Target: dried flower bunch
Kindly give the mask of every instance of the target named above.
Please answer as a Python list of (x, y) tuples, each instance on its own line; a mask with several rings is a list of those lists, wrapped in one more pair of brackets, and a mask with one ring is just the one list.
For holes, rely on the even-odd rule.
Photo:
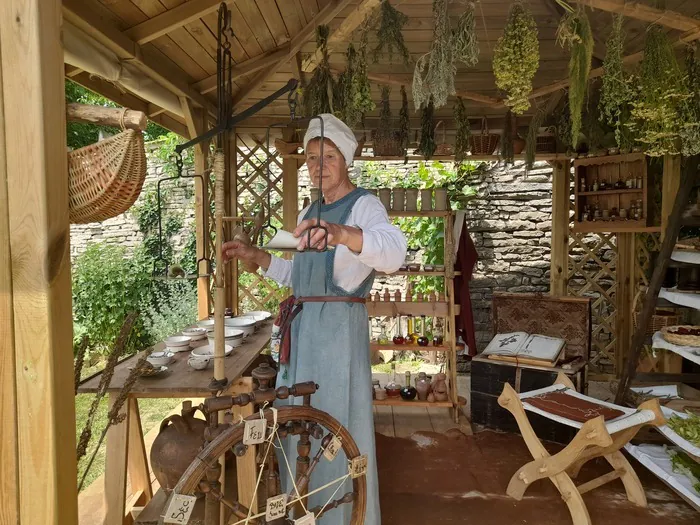
[(434, 119), (434, 105), (432, 97), (431, 97), (427, 105), (423, 109), (421, 115), (421, 136), (419, 145), (416, 151), (416, 153), (422, 154), (426, 160), (429, 160), (433, 155), (436, 149)]
[(407, 96), (406, 87), (402, 85), (401, 90), (402, 104), (399, 115), (399, 139), (401, 148), (404, 156), (407, 156), (410, 132), (410, 119)]
[(474, 67), (478, 62), (479, 50), (474, 12), (475, 7), (474, 2), (467, 2), (464, 12), (460, 15), (456, 29), (453, 34), (453, 60), (462, 62), (468, 67)]
[(307, 116), (317, 115), (323, 113), (333, 113), (334, 94), (336, 87), (330, 68), (327, 44), (329, 33), (329, 29), (327, 25), (321, 25), (317, 27), (316, 34), (317, 49), (321, 50), (321, 58), (316, 68), (312, 77), (303, 91), (303, 98), (305, 114)]
[(686, 52), (686, 85), (689, 93), (689, 97), (686, 102), (684, 113), (684, 125), (681, 131), (682, 149), (682, 154), (686, 156), (700, 154), (700, 48), (697, 41), (688, 45)]
[(456, 124), (457, 126), (455, 144), (455, 163), (459, 164), (464, 161), (470, 149), (470, 143), (471, 129), (462, 97), (458, 97), (454, 108)]
[(371, 97), (371, 89), (367, 73), (366, 50), (366, 39), (363, 35), (363, 43), (361, 43), (359, 52), (355, 50), (354, 44), (350, 43), (346, 52), (346, 69), (339, 77), (335, 94), (336, 116), (345, 122), (352, 129), (361, 123), (366, 113), (375, 109), (375, 105)]
[(393, 59), (395, 49), (401, 57), (405, 65), (409, 66), (410, 55), (403, 38), (402, 29), (408, 19), (406, 15), (394, 8), (388, 0), (382, 0), (378, 17), (379, 27), (377, 31), (378, 44), (373, 51), (373, 57), (375, 64), (386, 51), (391, 62)]
[(531, 13), (523, 4), (521, 0), (517, 0), (511, 7), (504, 34), (500, 37), (494, 50), (493, 67), (497, 87), (505, 92), (507, 96), (505, 104), (511, 107), (514, 114), (521, 114), (531, 106), (528, 97), (532, 90), (532, 81), (539, 65), (539, 47), (537, 26)]
[[(546, 116), (546, 111), (544, 107), (538, 108), (530, 122), (526, 138), (525, 155), (526, 169), (530, 170), (534, 166), (537, 143), (537, 139), (539, 132), (539, 130), (543, 123)], [(567, 132), (567, 137), (571, 137), (570, 136)]]

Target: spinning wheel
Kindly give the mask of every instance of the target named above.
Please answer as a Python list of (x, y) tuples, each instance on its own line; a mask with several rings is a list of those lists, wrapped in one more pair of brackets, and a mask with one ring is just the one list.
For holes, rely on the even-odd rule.
[[(218, 501), (230, 511), (229, 525), (283, 525), (296, 523), (311, 524), (322, 517), (326, 513), (342, 505), (351, 505), (351, 525), (363, 525), (366, 505), (366, 456), (362, 456), (351, 435), (338, 421), (327, 413), (310, 406), (310, 397), (319, 387), (311, 381), (274, 389), (268, 386), (275, 373), (266, 363), (253, 370), (253, 376), (261, 386), (246, 395), (210, 397), (200, 406), (210, 424), (207, 434), (208, 441), (182, 476), (169, 497), (158, 524), (167, 524), (166, 520), (177, 508), (182, 496), (199, 497), (204, 493), (218, 508)], [(222, 471), (218, 459), (230, 451), (238, 457), (245, 455), (251, 441), (258, 444), (256, 501), (230, 501), (221, 493), (218, 480)], [(304, 397), (304, 405), (266, 408), (238, 423), (217, 424), (218, 412), (251, 403), (258, 405), (271, 403), (276, 399), (286, 399), (290, 397)], [(348, 463), (345, 475), (333, 480), (321, 480), (324, 486), (308, 491), (315, 467), (322, 461), (342, 461), (341, 449)], [(296, 466), (296, 478), (290, 467), (291, 460), (283, 450), (283, 441), (298, 435)], [(279, 466), (295, 481), (286, 493), (281, 492), (275, 450), (283, 457)], [(335, 491), (324, 504), (310, 509), (307, 504), (307, 497), (324, 490)], [(275, 518), (267, 521), (268, 501), (276, 509)], [(340, 493), (347, 478), (352, 480), (352, 491)], [(318, 441), (318, 451), (310, 458), (313, 442)], [(219, 523), (219, 517), (207, 516), (207, 523)], [(306, 516), (309, 521), (300, 521)]]

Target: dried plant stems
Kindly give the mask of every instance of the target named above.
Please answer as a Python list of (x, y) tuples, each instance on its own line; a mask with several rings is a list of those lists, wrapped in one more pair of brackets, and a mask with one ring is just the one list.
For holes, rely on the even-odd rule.
[(531, 170), (534, 165), (536, 150), (538, 133), (546, 115), (545, 107), (540, 107), (536, 112), (531, 121), (528, 130), (526, 140), (525, 153), (526, 169)]
[(417, 152), (423, 155), (426, 161), (430, 159), (436, 150), (435, 135), (435, 130), (433, 121), (434, 107), (432, 95), (428, 104), (423, 109), (421, 116), (421, 136), (419, 145)]
[(470, 149), (469, 141), (471, 134), (471, 129), (462, 97), (457, 97), (457, 101), (454, 108), (457, 127), (455, 145), (455, 163), (459, 164), (464, 161)]
[(74, 367), (74, 394), (77, 395), (78, 391), (78, 387), (80, 383), (81, 379), (82, 371), (84, 364), (84, 359), (90, 342), (87, 335), (83, 335), (78, 345)]
[(408, 149), (410, 130), (410, 119), (406, 89), (402, 84), (401, 89), (402, 105), (399, 114), (399, 136), (400, 146), (405, 157), (408, 155)]
[(377, 31), (378, 44), (373, 51), (373, 59), (376, 64), (385, 51), (385, 47), (390, 61), (393, 61), (393, 57), (395, 48), (398, 53), (402, 58), (404, 64), (408, 67), (410, 60), (410, 55), (403, 38), (402, 29), (408, 19), (406, 15), (394, 8), (388, 0), (383, 0), (381, 4), (378, 16), (379, 27)]
[(502, 155), (505, 162), (512, 164), (514, 161), (514, 136), (513, 115), (511, 110), (509, 109), (506, 114), (505, 119), (505, 123), (502, 136)]
[(472, 67), (476, 65), (478, 61), (479, 51), (474, 12), (474, 2), (468, 2), (464, 12), (460, 16), (457, 27), (453, 35), (453, 59), (464, 63), (467, 67)]
[(330, 69), (327, 44), (329, 33), (329, 29), (327, 25), (321, 25), (317, 27), (316, 35), (317, 49), (321, 50), (321, 57), (312, 77), (308, 82), (303, 92), (303, 98), (305, 114), (309, 117), (323, 113), (333, 113), (333, 107), (335, 82), (331, 73)]

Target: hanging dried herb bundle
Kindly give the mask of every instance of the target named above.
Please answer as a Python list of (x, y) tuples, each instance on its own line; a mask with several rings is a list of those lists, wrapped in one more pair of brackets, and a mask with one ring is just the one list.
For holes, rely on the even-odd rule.
[(542, 125), (546, 115), (546, 110), (541, 106), (536, 112), (531, 121), (528, 130), (526, 140), (525, 153), (526, 169), (530, 170), (534, 166), (537, 143), (537, 138), (539, 133), (539, 129)]
[(562, 17), (557, 32), (557, 40), (563, 47), (570, 47), (569, 74), (569, 107), (571, 122), (572, 143), (575, 149), (578, 145), (582, 124), (581, 115), (586, 94), (594, 44), (592, 32), (588, 18), (584, 10), (580, 7), (575, 10), (571, 9)]
[(362, 48), (359, 54), (351, 42), (346, 53), (346, 68), (339, 78), (337, 88), (335, 92), (335, 100), (336, 116), (345, 122), (349, 127), (353, 128), (362, 122), (365, 113), (376, 109), (371, 97), (369, 81), (367, 75), (366, 57)]
[(471, 129), (463, 101), (461, 97), (457, 97), (457, 101), (454, 108), (456, 124), (457, 126), (455, 144), (455, 163), (459, 164), (464, 161), (470, 149), (470, 143)]
[(406, 15), (394, 8), (388, 0), (382, 0), (378, 19), (379, 27), (377, 31), (378, 43), (373, 52), (373, 57), (375, 64), (386, 50), (389, 60), (392, 62), (395, 49), (401, 57), (405, 65), (409, 66), (410, 56), (403, 38), (402, 29), (408, 19)]
[(512, 4), (504, 33), (499, 39), (494, 51), (493, 68), (497, 87), (507, 94), (506, 105), (511, 107), (514, 114), (521, 114), (531, 106), (528, 97), (532, 90), (532, 81), (539, 65), (539, 47), (537, 26), (531, 13), (523, 5), (520, 0)]
[(436, 148), (435, 137), (435, 132), (433, 119), (434, 111), (434, 105), (432, 97), (431, 97), (427, 105), (423, 109), (421, 115), (421, 138), (416, 153), (422, 154), (426, 161), (430, 159), (434, 153)]
[(381, 89), (380, 114), (380, 121), (377, 136), (382, 139), (386, 139), (389, 138), (393, 130), (391, 110), (389, 98), (391, 89), (389, 86), (382, 86)]
[(404, 156), (408, 155), (408, 149), (410, 130), (410, 119), (407, 96), (405, 86), (401, 85), (402, 104), (399, 115), (399, 136), (400, 146)]
[(697, 42), (694, 42), (686, 48), (686, 84), (689, 96), (686, 102), (684, 113), (684, 125), (681, 132), (682, 150), (682, 154), (686, 156), (696, 155), (700, 153), (700, 48)]
[(479, 51), (474, 12), (474, 2), (468, 2), (464, 11), (460, 16), (456, 29), (453, 35), (453, 56), (454, 60), (463, 62), (466, 66), (471, 67), (475, 66), (478, 61)]
[(655, 25), (648, 30), (644, 50), (644, 57), (641, 64), (640, 89), (639, 97), (632, 104), (632, 119), (628, 125), (637, 135), (637, 141), (643, 144), (644, 152), (650, 156), (657, 156), (680, 153), (680, 135), (684, 126), (683, 109), (689, 96), (683, 75), (667, 36), (660, 27)]
[(624, 44), (625, 36), (622, 29), (623, 15), (615, 15), (613, 19), (613, 26), (611, 34), (606, 43), (606, 53), (603, 65), (604, 71), (600, 93), (599, 107), (602, 119), (615, 130), (615, 138), (619, 149), (629, 149), (632, 145), (629, 141), (629, 134), (624, 124), (630, 117), (629, 105), (632, 99), (631, 76), (625, 72), (623, 66)]
[(509, 109), (506, 114), (504, 127), (502, 135), (502, 156), (505, 162), (512, 164), (514, 161), (514, 148), (513, 144), (514, 136), (513, 115), (511, 110)]
[[(452, 36), (447, 9), (447, 0), (433, 0), (434, 31), (430, 51), (419, 59), (414, 70), (413, 85), (412, 89), (416, 110), (424, 105), (431, 97), (435, 108), (439, 108), (445, 105), (449, 96), (455, 94), (454, 78), (456, 70), (453, 58), (453, 50)], [(427, 63), (427, 71), (424, 79), (422, 75)]]
[(322, 55), (312, 77), (309, 81), (303, 93), (304, 109), (306, 117), (309, 117), (323, 113), (333, 113), (333, 109), (334, 93), (336, 88), (334, 80), (331, 73), (327, 47), (327, 42), (329, 34), (329, 28), (325, 25), (321, 25), (317, 27), (316, 35), (317, 49), (321, 50)]
[(568, 106), (568, 99), (563, 97), (563, 100), (555, 110), (553, 114), (553, 125), (555, 136), (557, 143), (557, 151), (569, 153), (573, 152), (573, 148), (571, 142), (571, 123)]

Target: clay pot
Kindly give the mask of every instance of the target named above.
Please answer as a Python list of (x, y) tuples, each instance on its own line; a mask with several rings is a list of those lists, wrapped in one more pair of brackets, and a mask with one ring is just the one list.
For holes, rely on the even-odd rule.
[(417, 393), (418, 400), (423, 401), (427, 400), (429, 395), (431, 386), (429, 381), (426, 376), (425, 372), (420, 372), (417, 377), (415, 381), (415, 386)]
[(392, 191), (393, 196), (392, 205), (392, 211), (403, 211), (405, 206), (405, 188), (394, 188)]
[(513, 153), (517, 155), (517, 154), (521, 154), (525, 148), (526, 144), (526, 141), (519, 136), (516, 136), (513, 140)]
[(204, 433), (207, 425), (204, 420), (195, 418), (194, 414), (198, 408), (192, 408), (191, 402), (184, 402), (181, 415), (174, 415), (164, 419), (160, 426), (160, 431), (153, 443), (150, 454), (151, 465), (155, 476), (161, 486), (167, 493), (171, 492), (185, 471), (195, 459), (205, 440)]
[(416, 188), (409, 188), (405, 190), (405, 211), (417, 211), (418, 189)]
[(387, 211), (391, 210), (391, 188), (382, 188), (378, 190), (378, 196), (380, 200), (384, 206)]
[(430, 392), (427, 397), (427, 401), (432, 403), (436, 401), (435, 396), (433, 392)]
[(433, 201), (432, 203), (433, 189), (422, 189), (420, 191), (421, 211), (433, 211)]
[(435, 211), (445, 211), (447, 204), (447, 188), (435, 188), (435, 203), (434, 207)]
[(436, 401), (448, 401), (448, 392), (446, 382), (446, 375), (443, 373), (439, 373), (435, 375), (433, 383), (433, 392)]

